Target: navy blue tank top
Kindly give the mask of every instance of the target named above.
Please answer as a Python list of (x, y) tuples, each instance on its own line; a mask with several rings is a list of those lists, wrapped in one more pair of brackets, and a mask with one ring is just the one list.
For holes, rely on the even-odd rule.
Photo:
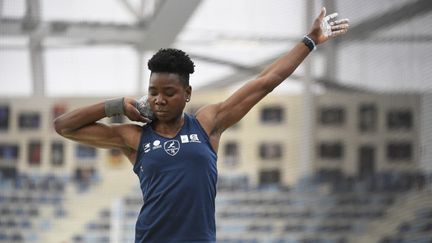
[(162, 242), (166, 243), (173, 242), (216, 242), (215, 215), (215, 204), (217, 173), (216, 161), (217, 157), (209, 142), (209, 138), (196, 118), (184, 113), (184, 125), (174, 138), (167, 138), (157, 134), (149, 124), (143, 126), (136, 162), (133, 169), (139, 178), (144, 202), (137, 219), (135, 241), (141, 243)]

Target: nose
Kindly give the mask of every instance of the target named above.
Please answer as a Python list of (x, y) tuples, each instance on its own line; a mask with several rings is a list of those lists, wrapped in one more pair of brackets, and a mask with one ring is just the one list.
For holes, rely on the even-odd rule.
[(166, 103), (166, 102), (165, 98), (161, 95), (157, 95), (155, 98), (155, 104), (160, 105), (165, 105)]

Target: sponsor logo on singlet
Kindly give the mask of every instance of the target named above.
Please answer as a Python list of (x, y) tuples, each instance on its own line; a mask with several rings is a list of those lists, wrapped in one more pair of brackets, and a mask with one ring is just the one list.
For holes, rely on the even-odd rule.
[(150, 150), (150, 143), (145, 143), (143, 146), (144, 153), (148, 153)]
[(181, 141), (183, 143), (189, 143), (189, 139), (187, 135), (180, 135)]
[(199, 138), (197, 134), (190, 134), (190, 136), (189, 137), (191, 142), (194, 142), (201, 143), (201, 140), (200, 142)]
[(172, 156), (176, 155), (180, 149), (180, 145), (179, 141), (175, 140), (169, 140), (164, 143), (164, 149), (166, 153)]
[(154, 150), (162, 147), (161, 142), (160, 140), (155, 140), (154, 142), (153, 140), (153, 145), (152, 150)]

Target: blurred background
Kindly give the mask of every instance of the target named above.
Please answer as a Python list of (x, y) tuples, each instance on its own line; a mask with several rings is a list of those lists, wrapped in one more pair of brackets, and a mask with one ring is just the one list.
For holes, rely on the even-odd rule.
[[(146, 93), (149, 74), (146, 62), (158, 48), (173, 47), (186, 51), (195, 62), (196, 71), (191, 77), (192, 99), (185, 110), (192, 113), (203, 105), (221, 101), (301, 40), (322, 6), (350, 20), (350, 31), (344, 36), (318, 47), (294, 73), (222, 137), (218, 158), (217, 242), (290, 242), (313, 243), (378, 242), (383, 243), (432, 242), (432, 2), (428, 0), (306, 0), (186, 0), (0, 0), (0, 242), (133, 242), (136, 218), (143, 202), (138, 181), (130, 163), (116, 150), (97, 149), (65, 140), (55, 133), (52, 124), (54, 118), (75, 108), (119, 96), (140, 96)], [(129, 122), (124, 116), (103, 120), (107, 123)]]

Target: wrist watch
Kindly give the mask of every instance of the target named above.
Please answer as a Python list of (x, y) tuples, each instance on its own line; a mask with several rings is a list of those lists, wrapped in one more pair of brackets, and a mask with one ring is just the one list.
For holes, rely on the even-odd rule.
[(315, 43), (309, 36), (305, 35), (302, 40), (303, 43), (307, 46), (310, 51), (312, 51), (316, 49), (316, 45)]

